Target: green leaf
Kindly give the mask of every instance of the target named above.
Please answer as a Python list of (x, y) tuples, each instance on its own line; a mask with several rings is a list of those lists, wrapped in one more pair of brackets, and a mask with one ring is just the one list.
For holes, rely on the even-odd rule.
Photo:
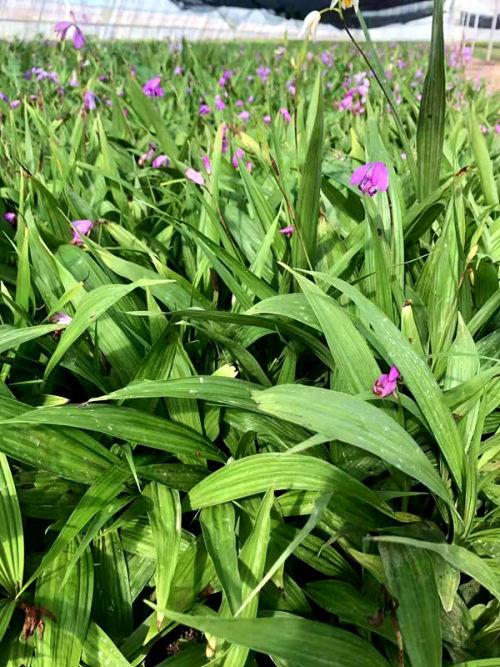
[(252, 394), (259, 408), (263, 412), (303, 426), (315, 432), (356, 446), (378, 456), (388, 463), (423, 483), (446, 502), (450, 504), (450, 495), (430, 462), (415, 441), (387, 414), (359, 398), (342, 393), (319, 388), (296, 385), (282, 385), (263, 391)]
[(358, 331), (346, 313), (337, 302), (327, 295), (318, 287), (298, 273), (293, 272), (294, 276), (305, 295), (325, 335), (330, 350), (339, 370), (353, 393), (359, 393), (365, 391), (373, 385), (374, 381), (380, 374), (380, 370), (364, 338)]
[(167, 281), (143, 279), (127, 285), (102, 285), (85, 294), (81, 299), (74, 317), (65, 330), (54, 353), (47, 364), (45, 371), (45, 377), (49, 375), (72, 345), (97, 319), (119, 300), (127, 295), (136, 288), (156, 285)]
[(221, 377), (207, 376), (199, 376), (195, 377), (163, 381), (156, 381), (146, 380), (128, 385), (128, 386), (98, 398), (91, 399), (91, 403), (96, 401), (162, 397), (200, 399), (225, 405), (251, 409), (255, 409), (256, 405), (251, 396), (251, 390), (256, 389), (259, 385)]
[(367, 642), (352, 633), (327, 625), (284, 613), (272, 618), (242, 619), (227, 619), (215, 617), (205, 617), (182, 614), (169, 610), (165, 610), (166, 616), (180, 623), (225, 639), (235, 644), (290, 661), (303, 667), (388, 667), (386, 660)]
[(443, 0), (435, 0), (433, 6), (433, 17), (431, 43), (428, 66), (422, 96), (418, 120), (417, 135), (417, 142), (419, 189), (421, 199), (425, 198), (435, 187), (439, 181), (444, 139), (446, 101), (445, 96), (445, 62), (443, 28)]
[(90, 667), (130, 667), (130, 664), (108, 636), (95, 622), (91, 621), (88, 628), (83, 647), (82, 658), (83, 662)]
[(472, 104), (469, 112), (468, 123), (469, 136), (473, 153), (478, 169), (484, 196), (485, 203), (490, 206), (498, 206), (499, 202), (498, 188), (495, 179), (495, 173), (494, 168), (485, 139), (481, 131), (480, 124), (476, 116), (474, 104)]
[(218, 504), (264, 492), (271, 488), (275, 490), (296, 489), (326, 492), (333, 490), (338, 493), (357, 498), (358, 500), (379, 508), (385, 507), (375, 493), (340, 469), (324, 461), (303, 455), (292, 455), (269, 453), (262, 453), (232, 462), (207, 477), (190, 490), (187, 497), (191, 510)]
[(241, 590), (238, 572), (238, 559), (236, 539), (235, 512), (232, 503), (224, 503), (213, 506), (205, 507), (200, 514), (200, 523), (205, 544), (212, 560), (231, 612), (233, 616), (241, 603)]
[(120, 538), (115, 529), (99, 534), (93, 542), (92, 552), (95, 570), (94, 579), (94, 590), (92, 612), (92, 618), (109, 636), (115, 642), (121, 641), (129, 635), (133, 628), (132, 601), (127, 566)]
[(65, 426), (96, 431), (119, 438), (177, 454), (189, 454), (199, 459), (205, 457), (210, 460), (224, 461), (223, 455), (201, 435), (187, 427), (153, 415), (129, 408), (110, 406), (62, 406), (42, 408), (26, 412), (5, 423), (38, 424)]
[(498, 599), (500, 599), (500, 577), (494, 569), (488, 564), (488, 560), (480, 557), (463, 547), (453, 544), (421, 541), (411, 538), (392, 536), (380, 536), (372, 539), (377, 542), (387, 542), (405, 545), (430, 551), (441, 557), (451, 565), (476, 580), (489, 591)]
[(93, 567), (90, 553), (88, 549), (72, 571), (63, 589), (60, 585), (61, 576), (76, 547), (76, 543), (72, 542), (65, 551), (61, 553), (44, 572), (38, 583), (36, 594), (36, 603), (49, 611), (55, 618), (44, 618), (45, 626), (43, 637), (37, 636), (36, 645), (36, 662), (39, 667), (79, 667), (84, 642), (90, 619), (93, 585)]
[[(114, 499), (123, 491), (126, 481), (131, 477), (131, 473), (128, 469), (112, 466), (91, 486), (83, 496), (49, 549), (45, 554), (40, 565), (30, 579), (26, 586), (44, 573), (61, 554), (67, 551), (65, 559), (66, 565), (71, 565), (72, 561), (68, 554), (74, 552), (77, 548), (73, 543), (75, 539), (92, 518), (106, 506), (109, 501)], [(68, 578), (69, 567), (63, 575)]]
[(324, 128), (323, 99), (321, 77), (322, 73), (318, 72), (313, 95), (312, 103), (316, 108), (316, 116), (308, 147), (307, 154), (301, 177), (297, 206), (297, 228), (292, 240), (292, 257), (293, 265), (298, 268), (314, 267), (315, 263), (317, 235), (322, 175), (322, 160), (324, 145)]
[(156, 597), (158, 605), (157, 622), (157, 629), (160, 630), (164, 622), (164, 616), (161, 611), (168, 603), (179, 555), (181, 535), (181, 521), (182, 517), (180, 500), (178, 491), (157, 483), (153, 482), (144, 490), (143, 495), (152, 502), (148, 512), (157, 559), (156, 584)]
[(340, 279), (330, 280), (326, 274), (317, 274), (319, 278), (326, 280), (350, 298), (359, 308), (362, 320), (371, 326), (380, 348), (384, 350), (388, 362), (397, 366), (429, 424), (448, 464), (458, 486), (462, 484), (464, 461), (463, 447), (453, 418), (443, 399), (442, 393), (432, 373), (424, 359), (415, 351), (402, 333), (385, 315), (355, 288)]
[(387, 618), (380, 625), (371, 621), (376, 618), (380, 605), (380, 601), (355, 588), (352, 584), (343, 581), (322, 579), (306, 585), (305, 592), (312, 600), (330, 613), (337, 615), (342, 622), (360, 627), (365, 630), (379, 634), (394, 643), (396, 640), (394, 630)]
[(24, 541), (22, 520), (16, 490), (7, 459), (4, 454), (0, 454), (0, 585), (8, 592), (10, 596), (15, 597), (22, 584), (24, 565)]
[[(241, 586), (240, 597), (244, 602), (235, 614), (240, 618), (256, 618), (259, 604), (258, 592), (263, 586), (262, 577), (264, 572), (270, 537), (271, 519), (270, 515), (274, 498), (272, 491), (268, 490), (261, 503), (254, 522), (251, 532), (241, 550), (240, 557), (239, 571), (241, 579)], [(227, 667), (245, 667), (249, 651), (246, 647), (233, 645), (229, 649), (223, 663)], [(266, 580), (271, 579), (270, 575)], [(257, 587), (256, 582), (260, 582)]]
[(22, 328), (18, 328), (8, 325), (4, 325), (0, 326), (0, 354), (12, 348), (17, 347), (22, 344), (40, 337), (61, 328), (61, 325), (55, 324), (48, 324)]
[[(0, 430), (0, 450), (13, 459), (34, 467), (55, 473), (66, 479), (89, 484), (97, 479), (111, 464), (119, 460), (104, 447), (87, 435), (66, 429), (55, 429), (43, 426), (18, 425), (10, 427), (5, 427)], [(17, 401), (0, 396), (0, 419), (5, 420), (14, 418), (29, 410), (29, 407)]]
[(397, 600), (396, 612), (403, 639), (404, 649), (410, 658), (412, 667), (442, 667), (442, 644), (440, 617), (440, 603), (434, 575), (432, 557), (424, 551), (402, 544), (377, 542), (381, 554), (388, 585), (389, 591)]

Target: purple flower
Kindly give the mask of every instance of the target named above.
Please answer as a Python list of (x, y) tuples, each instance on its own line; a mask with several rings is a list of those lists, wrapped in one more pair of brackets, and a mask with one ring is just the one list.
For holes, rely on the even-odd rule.
[(284, 108), (284, 107), (279, 109), (279, 112), (285, 121), (285, 122), (289, 124), (291, 121), (291, 116), (288, 110), (288, 109)]
[(74, 87), (78, 87), (79, 83), (75, 72), (73, 71), (71, 78), (69, 82), (69, 86)]
[(233, 75), (233, 72), (230, 70), (224, 70), (224, 71), (218, 82), (220, 87), (225, 87), (228, 82), (229, 82)]
[(225, 109), (226, 108), (226, 104), (225, 103), (222, 99), (220, 95), (217, 95), (215, 98), (215, 105), (216, 109), (221, 111)]
[(293, 225), (289, 225), (285, 227), (280, 229), (279, 232), (284, 235), (288, 238), (290, 238), (294, 231), (294, 227)]
[(323, 51), (321, 54), (321, 60), (324, 65), (329, 68), (333, 67), (334, 62), (333, 58), (330, 53), (326, 52), (328, 51)]
[(211, 114), (212, 111), (210, 106), (208, 104), (204, 103), (200, 105), (199, 110), (199, 115), (203, 117)]
[(293, 81), (289, 81), (286, 83), (287, 89), (290, 95), (295, 96), (296, 94), (296, 86), (294, 82)]
[(13, 212), (5, 212), (3, 216), (4, 220), (10, 224), (14, 225), (15, 223), (16, 225), (17, 218), (16, 214)]
[(376, 381), (373, 387), (373, 393), (382, 398), (394, 393), (397, 388), (397, 382), (400, 377), (400, 373), (396, 366), (392, 366), (388, 374), (382, 374)]
[(94, 110), (96, 107), (96, 96), (93, 92), (89, 90), (84, 93), (83, 100), (85, 110), (90, 111)]
[(370, 196), (374, 196), (378, 191), (385, 192), (389, 186), (389, 173), (386, 165), (382, 162), (369, 163), (357, 168), (353, 173), (350, 182), (351, 185), (357, 185), (362, 192)]
[(160, 85), (162, 77), (158, 76), (148, 81), (143, 85), (143, 91), (146, 96), (153, 97), (164, 97), (164, 90)]
[(54, 313), (49, 319), (50, 322), (63, 325), (67, 325), (71, 324), (72, 320), (72, 317), (62, 311), (57, 311), (59, 312)]
[(264, 124), (268, 125), (272, 123), (271, 122), (272, 120), (270, 115), (269, 114), (265, 114), (267, 115), (264, 115), (263, 120)]
[(73, 24), (71, 21), (60, 21), (54, 25), (54, 30), (57, 34), (58, 38), (62, 41), (66, 38), (66, 34), (69, 29)]
[(204, 155), (201, 159), (205, 169), (206, 173), (210, 175), (212, 172), (212, 166), (210, 158), (208, 155)]
[(140, 167), (144, 166), (145, 163), (150, 161), (153, 157), (157, 149), (157, 148), (156, 144), (151, 142), (149, 145), (148, 150), (139, 157), (138, 163)]
[(187, 178), (193, 182), (201, 186), (203, 186), (205, 183), (203, 175), (192, 168), (188, 168), (185, 173), (186, 178)]
[(10, 102), (10, 106), (12, 109), (16, 109), (21, 105), (21, 101), (19, 100), (14, 100)]
[(272, 71), (269, 67), (262, 65), (257, 68), (256, 73), (263, 83), (267, 83), (268, 79), (272, 72)]
[(79, 50), (85, 46), (86, 41), (85, 37), (83, 33), (79, 27), (75, 26), (75, 29), (73, 35), (73, 42), (75, 49)]
[(174, 68), (174, 74), (177, 76), (179, 76), (183, 74), (184, 73), (184, 69), (182, 66), (178, 65)]
[(234, 168), (237, 169), (239, 165), (239, 160), (245, 157), (245, 153), (243, 149), (241, 148), (237, 148), (234, 155), (233, 154), (232, 163)]
[(75, 220), (71, 222), (73, 229), (73, 236), (71, 242), (74, 245), (83, 246), (83, 241), (82, 236), (88, 236), (94, 225), (93, 221), (84, 219), (85, 220)]
[(240, 119), (244, 122), (248, 122), (248, 121), (250, 118), (250, 112), (246, 110), (245, 110), (238, 114)]
[(136, 66), (132, 65), (130, 69), (130, 76), (133, 78), (135, 78), (137, 73), (137, 69)]
[(167, 155), (163, 154), (161, 154), (154, 158), (154, 159), (152, 163), (152, 167), (156, 169), (163, 168), (163, 167), (168, 168), (170, 164), (170, 161)]
[(5, 93), (1, 92), (0, 93), (0, 100), (4, 101), (4, 102), (8, 103), (10, 102), (10, 98)]
[(54, 29), (58, 36), (61, 41), (65, 40), (68, 30), (72, 27), (74, 28), (72, 40), (74, 45), (75, 49), (80, 49), (85, 46), (86, 40), (84, 35), (82, 31), (75, 23), (68, 21), (62, 21), (55, 24)]

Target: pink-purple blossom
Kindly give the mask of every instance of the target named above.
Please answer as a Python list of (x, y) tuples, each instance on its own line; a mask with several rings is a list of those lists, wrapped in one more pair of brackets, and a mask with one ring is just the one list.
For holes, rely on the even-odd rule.
[(246, 110), (243, 110), (242, 112), (238, 114), (239, 118), (244, 122), (248, 122), (248, 121), (250, 118), (250, 112)]
[(78, 50), (84, 47), (86, 42), (85, 36), (82, 31), (74, 22), (68, 21), (61, 21), (55, 24), (54, 29), (60, 40), (64, 41), (68, 32), (70, 28), (73, 28), (73, 36), (72, 38), (74, 47)]
[(75, 220), (71, 222), (73, 229), (73, 236), (71, 242), (74, 245), (83, 246), (83, 236), (88, 236), (94, 226), (93, 221), (86, 219), (81, 220)]
[(224, 71), (218, 82), (220, 87), (225, 87), (230, 80), (232, 78), (233, 74), (232, 70), (224, 70)]
[(290, 113), (287, 108), (283, 108), (285, 107), (279, 109), (279, 113), (283, 118), (285, 121), (285, 122), (289, 124), (291, 121), (291, 117)]
[(157, 147), (155, 143), (151, 142), (148, 147), (147, 151), (142, 154), (138, 159), (138, 163), (140, 167), (143, 167), (145, 163), (149, 162), (153, 157), (157, 149)]
[(202, 174), (192, 168), (188, 168), (185, 173), (186, 178), (187, 178), (196, 184), (202, 186), (205, 184), (204, 178)]
[(199, 107), (199, 115), (203, 117), (211, 114), (212, 110), (210, 106), (206, 103), (202, 103)]
[(280, 229), (279, 232), (289, 238), (291, 237), (294, 231), (294, 227), (293, 225), (289, 225), (285, 227)]
[(164, 97), (164, 90), (161, 86), (161, 77), (157, 76), (149, 80), (145, 83), (143, 87), (143, 91), (146, 96), (153, 97)]
[(267, 125), (271, 124), (271, 122), (272, 120), (270, 115), (269, 114), (265, 114), (267, 115), (264, 115), (263, 120), (264, 124)]
[(362, 193), (374, 196), (378, 191), (385, 192), (389, 186), (389, 172), (384, 162), (370, 162), (354, 170), (349, 184), (358, 186)]
[(201, 159), (205, 170), (208, 175), (212, 174), (212, 164), (209, 156), (207, 155), (203, 155)]
[(260, 78), (263, 83), (267, 83), (269, 76), (271, 75), (272, 71), (269, 67), (262, 65), (261, 65), (257, 68), (256, 73), (259, 78)]
[(62, 311), (58, 311), (52, 315), (49, 319), (50, 322), (66, 326), (67, 325), (71, 324), (73, 318), (66, 313)]
[(95, 109), (96, 107), (96, 95), (91, 91), (89, 90), (84, 93), (83, 99), (84, 107), (87, 111), (91, 111)]
[(3, 217), (5, 221), (12, 225), (16, 224), (17, 218), (16, 213), (7, 211), (9, 212), (4, 213)]
[(388, 374), (383, 374), (377, 378), (373, 387), (373, 393), (382, 398), (392, 394), (397, 390), (397, 382), (400, 377), (400, 372), (396, 366), (391, 366)]
[(165, 154), (161, 154), (159, 155), (153, 159), (152, 163), (152, 167), (156, 169), (164, 168), (168, 168), (170, 164), (170, 160), (168, 156)]
[(17, 109), (21, 105), (21, 101), (19, 100), (12, 100), (10, 103), (10, 107), (13, 109)]
[(241, 148), (237, 148), (234, 154), (232, 159), (232, 163), (234, 168), (238, 168), (239, 164), (239, 160), (244, 158), (245, 157), (245, 153), (243, 149)]
[(226, 104), (225, 103), (220, 95), (217, 95), (215, 98), (215, 108), (220, 111), (224, 110), (226, 108)]

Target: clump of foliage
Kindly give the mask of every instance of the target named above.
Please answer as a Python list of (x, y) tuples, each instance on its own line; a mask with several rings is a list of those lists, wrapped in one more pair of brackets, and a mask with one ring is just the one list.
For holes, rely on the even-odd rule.
[[(354, 47), (311, 45), (110, 44), (14, 43), (0, 45), (1, 126), (0, 349), (0, 665), (47, 667), (170, 665), (389, 667), (491, 666), (500, 664), (499, 355), (499, 290), (500, 228), (495, 170), (500, 158), (494, 131), (499, 100), (464, 81), (460, 68), (446, 73), (437, 8), (430, 56), (423, 47), (364, 48), (371, 70)], [(359, 172), (351, 185), (352, 172), (369, 162), (386, 165), (389, 184), (383, 188), (384, 172)]]

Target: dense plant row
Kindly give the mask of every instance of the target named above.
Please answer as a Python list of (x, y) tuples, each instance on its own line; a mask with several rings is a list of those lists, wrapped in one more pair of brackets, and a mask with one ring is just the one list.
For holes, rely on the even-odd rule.
[(462, 77), (467, 50), (454, 49), (445, 61), (437, 10), (432, 48), (363, 45), (366, 61), (354, 46), (234, 44), (94, 43), (68, 23), (57, 27), (65, 41), (1, 44), (0, 304), (0, 667), (50, 667), (250, 665), (357, 667), (499, 666), (500, 662), (499, 367), (499, 263), (497, 98)]

